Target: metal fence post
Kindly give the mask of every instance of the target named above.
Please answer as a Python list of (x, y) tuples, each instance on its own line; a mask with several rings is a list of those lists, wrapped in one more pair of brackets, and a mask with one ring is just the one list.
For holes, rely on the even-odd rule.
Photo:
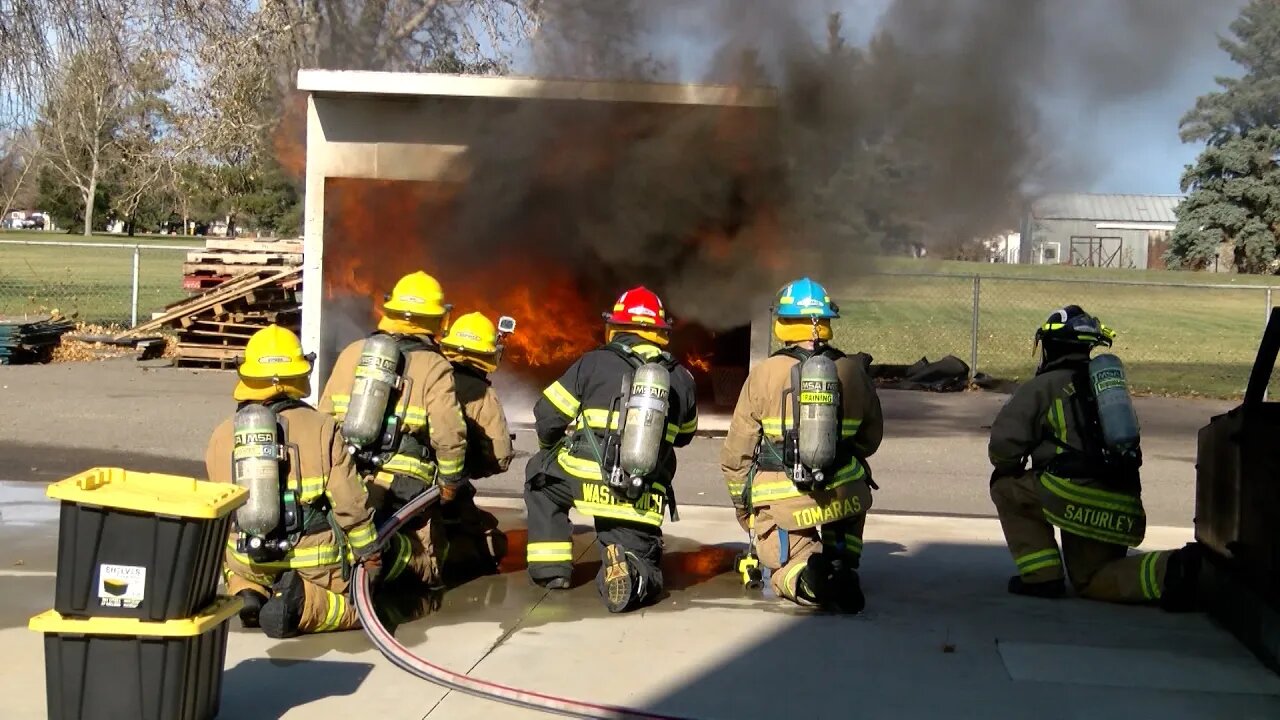
[(979, 344), (979, 319), (981, 284), (981, 275), (973, 275), (973, 297), (972, 304), (971, 337), (970, 368), (969, 378), (972, 382), (977, 372)]
[(135, 244), (133, 248), (132, 269), (131, 316), (131, 322), (130, 327), (136, 327), (138, 323), (139, 287), (140, 275), (140, 247)]
[(1273, 305), (1272, 288), (1268, 287), (1266, 290), (1266, 312), (1264, 318), (1264, 331), (1267, 324), (1269, 323)]

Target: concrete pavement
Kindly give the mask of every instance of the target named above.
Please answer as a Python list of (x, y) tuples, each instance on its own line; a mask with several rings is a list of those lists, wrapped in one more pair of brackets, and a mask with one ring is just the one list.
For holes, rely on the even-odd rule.
[[(230, 396), (234, 373), (140, 366), (127, 358), (96, 363), (4, 367), (0, 377), (0, 480), (55, 480), (94, 465), (126, 465), (135, 469), (195, 475), (203, 474), (203, 455), (210, 431), (235, 409)], [(891, 512), (991, 516), (994, 512), (987, 492), (990, 467), (985, 456), (988, 426), (1008, 396), (983, 392), (939, 394), (882, 390), (887, 439), (870, 463), (881, 489), (876, 495), (876, 512)], [(1144, 500), (1152, 524), (1187, 526), (1193, 514), (1195, 434), (1214, 415), (1235, 406), (1223, 401), (1140, 398), (1137, 402), (1144, 433)], [(679, 454), (680, 469), (675, 484), (681, 505), (728, 505), (728, 499), (719, 476), (720, 439), (700, 438)], [(518, 456), (508, 474), (483, 481), (484, 493), (518, 497), (522, 489), (525, 460), (537, 445), (531, 433), (524, 429), (517, 434)], [(496, 382), (513, 424), (527, 420), (536, 392), (498, 373)], [(704, 427), (726, 426), (725, 419), (705, 414)]]
[[(574, 541), (580, 568), (574, 590), (553, 594), (530, 586), (523, 571), (524, 532), (519, 502), (488, 500), (511, 536), (512, 553), (499, 575), (475, 581), (445, 595), (440, 608), (396, 627), (398, 640), (431, 661), (490, 680), (579, 699), (630, 705), (683, 717), (712, 718), (1079, 718), (1280, 718), (1280, 682), (1203, 615), (1170, 615), (1153, 608), (1116, 606), (1078, 600), (1044, 601), (1008, 596), (1003, 585), (1013, 569), (996, 522), (988, 519), (882, 516), (869, 519), (862, 575), (869, 609), (857, 618), (808, 613), (741, 588), (728, 566), (745, 539), (719, 508), (685, 508), (681, 522), (666, 525), (668, 597), (644, 612), (610, 617), (600, 605), (590, 581), (599, 561), (590, 530), (580, 526)], [(241, 720), (350, 716), (393, 720), (548, 717), (450, 692), (407, 675), (382, 658), (359, 631), (275, 642), (232, 621), (220, 717)], [(41, 636), (26, 629), (25, 620), (52, 603), (54, 527), (48, 519), (14, 522), (16, 506), (36, 500), (17, 485), (0, 486), (0, 641), (13, 659), (0, 674), (0, 696), (6, 698), (4, 718), (25, 720), (45, 717)], [(1145, 548), (1175, 547), (1190, 539), (1189, 529), (1152, 527)]]

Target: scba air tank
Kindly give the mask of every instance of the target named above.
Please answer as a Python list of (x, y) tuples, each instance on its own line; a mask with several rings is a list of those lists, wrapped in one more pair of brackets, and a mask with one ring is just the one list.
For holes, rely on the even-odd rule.
[(1089, 375), (1096, 400), (1103, 441), (1108, 448), (1117, 453), (1124, 453), (1134, 449), (1139, 445), (1140, 433), (1137, 416), (1127, 385), (1127, 380), (1123, 365), (1118, 357), (1112, 354), (1101, 354), (1090, 360)]
[(382, 436), (387, 409), (392, 392), (400, 385), (397, 371), (402, 356), (396, 339), (388, 335), (373, 335), (365, 340), (354, 373), (354, 379), (349, 406), (342, 425), (342, 433), (351, 451), (367, 447)]
[(234, 512), (234, 520), (241, 533), (253, 536), (264, 537), (280, 524), (282, 447), (277, 436), (277, 418), (272, 410), (262, 405), (252, 404), (239, 409), (234, 416), (232, 474), (234, 483), (248, 491), (248, 501)]
[(637, 369), (632, 381), (627, 407), (625, 424), (621, 431), (619, 459), (623, 471), (633, 477), (641, 478), (649, 475), (656, 469), (661, 445), (666, 433), (666, 420), (669, 406), (670, 384), (670, 373), (664, 366), (654, 363), (646, 363)]
[(798, 453), (801, 464), (815, 473), (815, 480), (822, 481), (821, 472), (835, 461), (839, 439), (839, 410), (841, 406), (840, 382), (834, 361), (823, 355), (816, 355), (805, 360), (801, 366), (797, 424), (798, 436)]

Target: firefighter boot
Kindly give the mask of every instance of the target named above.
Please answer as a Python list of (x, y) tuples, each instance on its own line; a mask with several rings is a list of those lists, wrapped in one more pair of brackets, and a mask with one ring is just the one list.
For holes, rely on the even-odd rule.
[(795, 593), (797, 600), (828, 610), (832, 604), (834, 580), (831, 559), (823, 554), (816, 553), (809, 556), (806, 567), (801, 573), (796, 585)]
[(836, 610), (843, 613), (854, 614), (860, 613), (865, 607), (865, 598), (860, 585), (860, 578), (847, 559), (841, 559), (833, 560), (833, 576), (832, 601)]
[(268, 600), (263, 594), (251, 589), (245, 589), (235, 594), (244, 602), (238, 614), (242, 627), (248, 629), (259, 628), (259, 616), (263, 606)]
[(1200, 609), (1199, 580), (1203, 556), (1202, 547), (1196, 543), (1189, 543), (1181, 549), (1171, 552), (1167, 562), (1160, 604), (1166, 612), (1190, 612)]
[(305, 601), (304, 582), (297, 572), (292, 570), (284, 573), (272, 587), (272, 597), (263, 605), (259, 615), (259, 621), (264, 634), (275, 639), (282, 639), (297, 636)]
[(601, 571), (602, 582), (600, 586), (601, 595), (609, 612), (620, 613), (630, 609), (637, 599), (644, 597), (644, 578), (632, 565), (630, 559), (631, 555), (620, 545), (612, 544), (605, 547), (605, 558)]
[(1065, 596), (1065, 582), (1061, 579), (1039, 582), (1027, 582), (1020, 576), (1012, 576), (1008, 584), (1008, 592), (1013, 594), (1048, 599), (1058, 599)]

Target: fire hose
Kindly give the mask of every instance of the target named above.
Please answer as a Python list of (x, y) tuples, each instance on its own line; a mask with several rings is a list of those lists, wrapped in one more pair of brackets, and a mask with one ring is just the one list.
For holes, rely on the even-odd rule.
[[(375, 612), (371, 583), (363, 565), (357, 565), (352, 578), (353, 600), (362, 626), (372, 643), (391, 663), (415, 676), (446, 688), (489, 700), (563, 716), (596, 720), (689, 720), (676, 716), (656, 714), (624, 707), (585, 702), (513, 687), (471, 677), (430, 662), (416, 655), (397, 641), (383, 625)], [(440, 488), (432, 488), (400, 508), (379, 530), (379, 542), (382, 546), (414, 516), (440, 500)]]

